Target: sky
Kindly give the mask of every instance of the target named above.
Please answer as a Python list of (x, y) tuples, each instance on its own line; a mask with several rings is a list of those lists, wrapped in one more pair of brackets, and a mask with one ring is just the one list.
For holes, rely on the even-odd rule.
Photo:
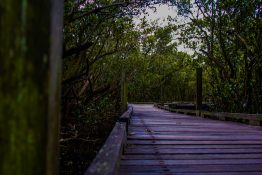
[[(159, 22), (158, 22), (160, 26), (164, 26), (168, 24), (167, 20), (164, 20), (169, 16), (171, 16), (173, 18), (177, 18), (177, 24), (181, 24), (187, 21), (188, 21), (185, 17), (177, 16), (177, 9), (176, 7), (172, 7), (165, 4), (166, 5), (156, 5), (156, 11), (154, 12), (155, 9), (152, 9), (148, 8), (147, 11), (148, 14), (142, 14), (135, 18), (134, 20), (135, 24), (138, 24), (140, 20), (138, 19), (141, 19), (145, 17), (149, 21), (159, 20)], [(185, 47), (184, 45), (181, 45), (177, 47), (178, 51), (181, 51), (186, 52), (191, 55), (193, 54), (193, 50)]]
[(167, 22), (162, 21), (169, 16), (170, 16), (174, 18), (177, 16), (177, 11), (175, 7), (170, 7), (167, 5), (155, 5), (156, 8), (156, 12), (154, 12), (155, 9), (151, 9), (149, 8), (145, 11), (149, 14), (142, 14), (135, 18), (135, 22), (138, 23), (140, 18), (146, 17), (149, 21), (153, 21), (158, 19), (162, 22), (159, 24), (163, 25), (167, 25)]

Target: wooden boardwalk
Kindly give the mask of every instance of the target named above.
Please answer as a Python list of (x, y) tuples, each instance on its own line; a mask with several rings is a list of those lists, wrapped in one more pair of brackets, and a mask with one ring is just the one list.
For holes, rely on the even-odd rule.
[(151, 105), (133, 105), (133, 112), (128, 130), (128, 134), (124, 153), (121, 158), (119, 174), (124, 175), (190, 175), (239, 175), (262, 175), (262, 128), (254, 126), (246, 125), (237, 123), (214, 120), (174, 113), (155, 108)]

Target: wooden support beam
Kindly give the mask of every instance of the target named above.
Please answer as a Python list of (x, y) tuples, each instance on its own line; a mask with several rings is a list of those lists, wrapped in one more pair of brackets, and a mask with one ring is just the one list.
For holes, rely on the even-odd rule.
[(125, 72), (123, 70), (121, 80), (121, 112), (125, 112), (127, 109), (127, 104), (128, 98), (127, 100), (128, 96), (127, 98), (128, 94), (128, 90), (126, 78)]
[(196, 110), (199, 111), (201, 110), (202, 106), (202, 68), (197, 68), (196, 71)]
[(7, 175), (53, 175), (58, 174), (58, 137), (59, 133), (60, 97), (61, 64), (62, 44), (63, 10), (63, 1), (59, 0), (30, 1), (26, 0), (0, 0), (0, 7), (0, 89), (0, 174)]

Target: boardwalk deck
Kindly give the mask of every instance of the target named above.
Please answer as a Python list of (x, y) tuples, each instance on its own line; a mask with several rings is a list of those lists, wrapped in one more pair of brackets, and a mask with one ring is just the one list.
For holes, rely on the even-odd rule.
[(240, 174), (247, 175), (262, 175), (262, 128), (260, 127), (246, 125), (237, 123), (206, 119), (168, 112), (160, 109), (154, 108), (153, 105), (133, 105), (133, 113), (128, 130), (127, 143), (120, 164), (120, 175), (169, 175), (173, 174), (178, 175), (204, 175), (208, 174), (213, 175), (236, 175)]

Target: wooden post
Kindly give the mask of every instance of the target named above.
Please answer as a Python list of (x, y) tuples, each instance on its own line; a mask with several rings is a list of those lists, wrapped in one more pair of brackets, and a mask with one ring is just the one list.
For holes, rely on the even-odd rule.
[(126, 79), (125, 73), (123, 70), (121, 80), (121, 112), (125, 112), (127, 109), (127, 99), (128, 91)]
[(58, 174), (58, 142), (59, 128), (60, 102), (61, 59), (62, 49), (63, 5), (63, 1), (59, 0), (27, 1), (29, 0), (0, 0), (0, 7), (0, 89), (0, 174), (7, 175), (54, 175)]
[(199, 111), (201, 110), (202, 106), (202, 68), (197, 68), (196, 71), (196, 110)]

